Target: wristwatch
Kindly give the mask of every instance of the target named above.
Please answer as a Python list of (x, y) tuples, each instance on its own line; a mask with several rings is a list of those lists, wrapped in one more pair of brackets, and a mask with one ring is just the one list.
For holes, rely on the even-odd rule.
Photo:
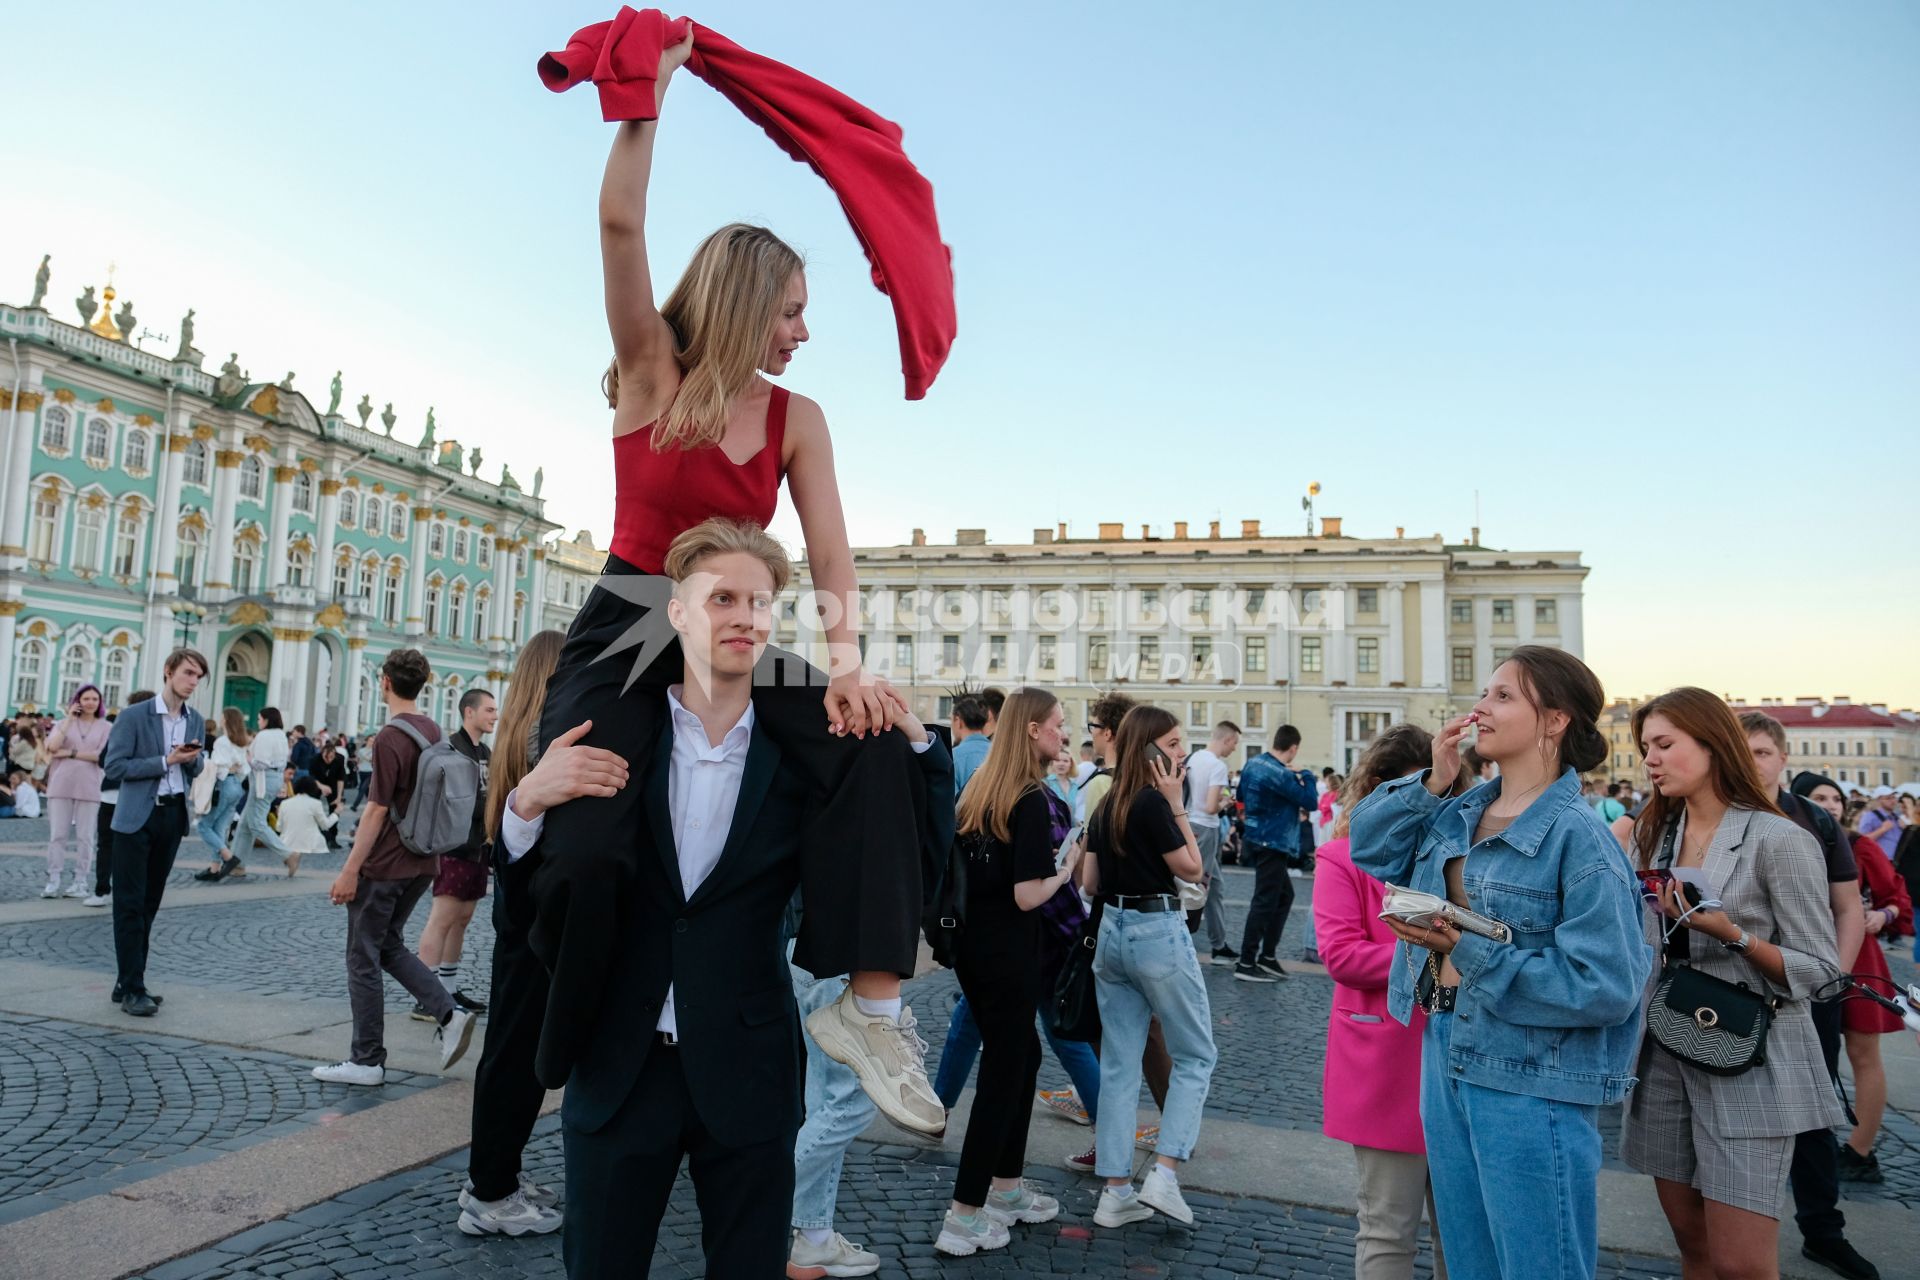
[(1720, 944), (1728, 951), (1743, 954), (1750, 952), (1753, 941), (1752, 936), (1743, 929), (1737, 939), (1730, 941), (1724, 941)]

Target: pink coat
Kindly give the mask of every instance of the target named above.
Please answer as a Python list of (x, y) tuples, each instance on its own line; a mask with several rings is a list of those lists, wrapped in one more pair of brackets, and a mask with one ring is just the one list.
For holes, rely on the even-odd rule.
[(1378, 918), (1384, 890), (1381, 883), (1357, 869), (1349, 858), (1349, 840), (1343, 836), (1318, 847), (1313, 903), (1317, 948), (1336, 984), (1328, 1032), (1323, 1084), (1324, 1108), (1323, 1131), (1332, 1138), (1359, 1146), (1413, 1153), (1425, 1153), (1419, 1106), (1421, 1041), (1426, 1015), (1415, 1009), (1411, 1026), (1401, 1026), (1387, 1010), (1387, 988), (1396, 939)]

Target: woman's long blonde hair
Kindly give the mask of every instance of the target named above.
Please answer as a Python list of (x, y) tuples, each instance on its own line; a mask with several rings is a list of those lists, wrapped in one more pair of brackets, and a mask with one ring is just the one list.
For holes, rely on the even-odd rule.
[(222, 727), (224, 735), (233, 747), (240, 748), (248, 746), (251, 740), (251, 736), (246, 727), (244, 716), (238, 708), (228, 707), (222, 710)]
[(533, 763), (529, 742), (536, 734), (549, 683), (566, 637), (560, 630), (550, 629), (536, 633), (523, 648), (511, 674), (509, 690), (495, 728), (495, 746), (490, 757), (485, 827), (488, 840), (497, 839), (508, 794), (527, 775)]
[(1050, 764), (1038, 758), (1027, 727), (1048, 720), (1059, 700), (1050, 690), (1026, 685), (1009, 695), (998, 718), (998, 727), (987, 757), (962, 791), (956, 814), (957, 828), (961, 833), (985, 832), (1003, 843), (1011, 840), (1010, 815), (1017, 802), (1029, 790), (1042, 785)]
[[(659, 312), (674, 332), (682, 378), (679, 390), (652, 431), (651, 446), (656, 450), (717, 445), (725, 433), (730, 402), (751, 388), (761, 366), (772, 327), (783, 306), (791, 278), (805, 267), (800, 255), (766, 228), (737, 222), (718, 229), (701, 244)], [(618, 405), (618, 366), (610, 368), (602, 386), (611, 405)]]

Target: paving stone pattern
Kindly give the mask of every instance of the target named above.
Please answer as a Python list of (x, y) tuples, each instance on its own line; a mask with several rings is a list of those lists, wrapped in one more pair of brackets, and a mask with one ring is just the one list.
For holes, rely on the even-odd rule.
[[(1034, 1181), (1063, 1201), (1063, 1213), (1055, 1222), (1016, 1228), (1009, 1248), (963, 1260), (943, 1259), (931, 1245), (956, 1175), (951, 1154), (856, 1143), (847, 1159), (836, 1227), (882, 1256), (881, 1276), (929, 1279), (959, 1274), (1198, 1278), (1352, 1276), (1355, 1223), (1351, 1217), (1251, 1198), (1190, 1194), (1197, 1221), (1188, 1229), (1161, 1217), (1117, 1231), (1092, 1226), (1095, 1183), (1066, 1173), (1035, 1170)], [(559, 1237), (469, 1238), (457, 1231), (454, 1199), (466, 1165), (464, 1151), (431, 1166), (384, 1180), (145, 1273), (145, 1280), (218, 1280), (275, 1276), (306, 1280), (405, 1274), (411, 1280), (488, 1280), (562, 1275)], [(684, 1175), (676, 1184), (653, 1260), (654, 1276), (693, 1277), (705, 1274), (692, 1186)], [(550, 1117), (527, 1151), (529, 1173), (563, 1189), (559, 1136)], [(1605, 1280), (1632, 1280), (1678, 1275), (1677, 1264), (1607, 1255), (1597, 1273)], [(1430, 1258), (1423, 1252), (1416, 1275), (1430, 1277)]]
[(361, 1090), (311, 1079), (311, 1062), (274, 1053), (236, 1050), (188, 1040), (0, 1013), (0, 1179), (0, 1221), (7, 1221), (184, 1163), (210, 1158), (296, 1128), (437, 1085), (438, 1078), (394, 1071), (383, 1089)]

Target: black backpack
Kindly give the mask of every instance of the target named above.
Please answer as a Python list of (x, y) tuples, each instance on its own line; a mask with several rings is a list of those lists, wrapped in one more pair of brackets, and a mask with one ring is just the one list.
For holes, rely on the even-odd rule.
[(936, 962), (947, 968), (954, 968), (965, 924), (969, 862), (980, 854), (989, 837), (982, 832), (956, 834), (923, 913), (923, 933)]

